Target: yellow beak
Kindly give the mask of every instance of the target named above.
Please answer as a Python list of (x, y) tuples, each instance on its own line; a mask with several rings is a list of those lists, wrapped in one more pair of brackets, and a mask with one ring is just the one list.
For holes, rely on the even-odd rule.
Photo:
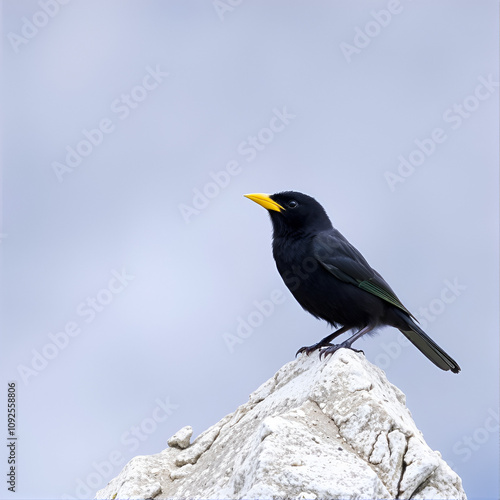
[(260, 205), (266, 209), (275, 211), (280, 212), (285, 210), (283, 207), (273, 200), (272, 200), (268, 194), (256, 193), (252, 194), (243, 195), (246, 197)]

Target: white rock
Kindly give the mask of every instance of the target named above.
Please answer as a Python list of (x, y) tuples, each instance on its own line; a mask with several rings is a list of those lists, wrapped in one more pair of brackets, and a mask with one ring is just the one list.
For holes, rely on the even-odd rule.
[(405, 405), (405, 396), (400, 390), (390, 384), (381, 370), (368, 362), (361, 354), (342, 349), (326, 360), (320, 361), (317, 354), (300, 358), (287, 364), (252, 394), (248, 402), (204, 432), (188, 447), (182, 450), (187, 432), (184, 428), (173, 436), (171, 447), (156, 455), (135, 458), (128, 463), (118, 476), (96, 495), (97, 499), (130, 498), (199, 498), (256, 499), (266, 498), (323, 499), (394, 498), (467, 500), (460, 479), (438, 455), (428, 447)]
[(193, 430), (191, 426), (185, 426), (174, 434), (167, 442), (168, 446), (177, 448), (182, 449), (189, 447), (191, 437), (193, 433)]

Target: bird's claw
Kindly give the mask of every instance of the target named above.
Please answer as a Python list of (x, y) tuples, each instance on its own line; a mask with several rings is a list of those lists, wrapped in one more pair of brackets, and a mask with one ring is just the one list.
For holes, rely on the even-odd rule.
[(356, 349), (345, 343), (343, 343), (339, 344), (331, 345), (320, 351), (319, 355), (320, 359), (322, 359), (328, 355), (331, 355), (341, 348), (346, 348), (351, 350), (355, 352), (362, 353), (364, 356), (364, 351)]
[(330, 346), (333, 344), (325, 344), (320, 342), (311, 346), (305, 346), (300, 348), (296, 353), (295, 357), (296, 357), (300, 354), (304, 353), (308, 356), (315, 351), (322, 348), (323, 347)]

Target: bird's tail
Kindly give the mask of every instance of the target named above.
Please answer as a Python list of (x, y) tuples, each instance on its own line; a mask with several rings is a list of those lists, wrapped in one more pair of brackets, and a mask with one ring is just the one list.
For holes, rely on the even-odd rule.
[(398, 326), (401, 332), (430, 360), (437, 366), (445, 371), (450, 370), (454, 373), (458, 373), (460, 371), (460, 367), (456, 361), (452, 358), (431, 339), (414, 321), (401, 310), (395, 309), (394, 311), (404, 323), (405, 327)]

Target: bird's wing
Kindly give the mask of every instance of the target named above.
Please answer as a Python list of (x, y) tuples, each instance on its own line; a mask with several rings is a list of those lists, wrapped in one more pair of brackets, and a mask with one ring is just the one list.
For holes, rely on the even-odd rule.
[(314, 237), (312, 242), (314, 255), (324, 268), (337, 278), (345, 282), (350, 283), (378, 297), (395, 306), (413, 317), (380, 274), (375, 271), (356, 248), (350, 244), (346, 238), (339, 232), (334, 229), (319, 234)]

